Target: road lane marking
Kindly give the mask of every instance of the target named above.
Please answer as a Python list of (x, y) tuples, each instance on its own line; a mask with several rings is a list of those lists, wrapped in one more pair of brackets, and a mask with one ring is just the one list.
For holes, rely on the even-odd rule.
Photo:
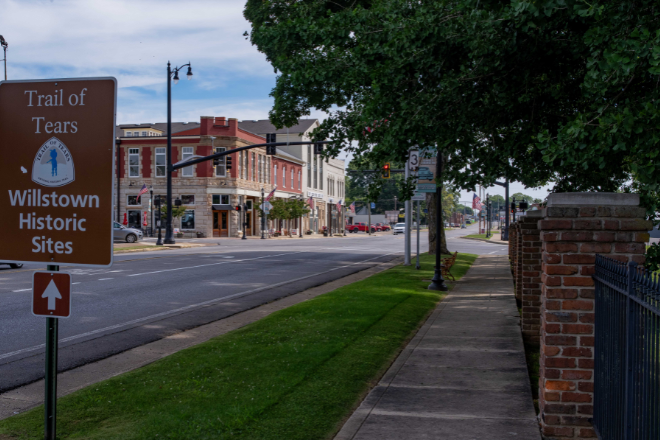
[[(336, 267), (328, 270), (297, 278), (292, 280), (288, 280), (278, 283), (218, 298), (156, 314), (126, 322), (114, 325), (61, 339), (58, 341), (61, 343), (67, 342), (93, 335), (154, 319), (163, 317), (192, 309), (201, 307), (228, 300), (279, 287), (291, 283), (327, 273), (344, 268), (363, 263), (382, 257), (401, 253), (401, 251), (396, 251), (346, 265)], [(24, 353), (41, 349), (45, 347), (45, 343), (0, 355), (0, 360)]]
[(29, 291), (33, 289), (31, 288), (29, 288), (27, 289), (14, 290), (11, 292), (18, 292)]
[(111, 280), (115, 278), (104, 278), (102, 279), (98, 279), (98, 281)]
[(251, 261), (260, 259), (280, 256), (285, 255), (290, 255), (300, 253), (311, 252), (309, 251), (301, 251), (299, 252), (292, 252), (280, 254), (264, 256), (255, 258), (220, 262), (184, 267), (147, 272), (143, 273), (135, 274), (128, 275), (128, 277), (139, 276), (143, 275), (160, 273), (174, 271), (198, 268), (225, 264), (238, 262)]

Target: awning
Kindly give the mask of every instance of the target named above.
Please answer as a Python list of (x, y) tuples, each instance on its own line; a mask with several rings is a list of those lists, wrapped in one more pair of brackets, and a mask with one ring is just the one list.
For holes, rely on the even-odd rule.
[(212, 210), (217, 211), (230, 211), (234, 210), (232, 206), (231, 205), (227, 205), (213, 204), (212, 206)]

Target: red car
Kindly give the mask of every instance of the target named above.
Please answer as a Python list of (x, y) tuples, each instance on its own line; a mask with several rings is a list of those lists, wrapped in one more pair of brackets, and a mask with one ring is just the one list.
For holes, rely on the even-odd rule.
[[(356, 224), (346, 226), (346, 230), (347, 232), (356, 233), (361, 232), (359, 231), (367, 232), (367, 227), (366, 223), (354, 223)], [(371, 227), (371, 232), (375, 232), (377, 231), (376, 226), (372, 224)]]
[(377, 223), (376, 226), (378, 229), (379, 227), (381, 231), (387, 231), (391, 230), (391, 227), (389, 225), (381, 223)]

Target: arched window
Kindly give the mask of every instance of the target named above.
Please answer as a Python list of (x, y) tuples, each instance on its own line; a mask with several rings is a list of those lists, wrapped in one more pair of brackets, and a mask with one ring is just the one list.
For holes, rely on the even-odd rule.
[(286, 166), (283, 166), (282, 171), (282, 187), (285, 188), (286, 188)]
[(274, 175), (274, 179), (273, 184), (277, 185), (277, 164), (275, 164), (274, 167), (273, 171)]

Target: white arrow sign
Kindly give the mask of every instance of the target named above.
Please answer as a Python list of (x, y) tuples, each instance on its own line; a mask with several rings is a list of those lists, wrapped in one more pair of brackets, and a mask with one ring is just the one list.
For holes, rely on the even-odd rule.
[(48, 310), (56, 310), (56, 299), (63, 299), (53, 280), (51, 280), (41, 297), (48, 299)]

